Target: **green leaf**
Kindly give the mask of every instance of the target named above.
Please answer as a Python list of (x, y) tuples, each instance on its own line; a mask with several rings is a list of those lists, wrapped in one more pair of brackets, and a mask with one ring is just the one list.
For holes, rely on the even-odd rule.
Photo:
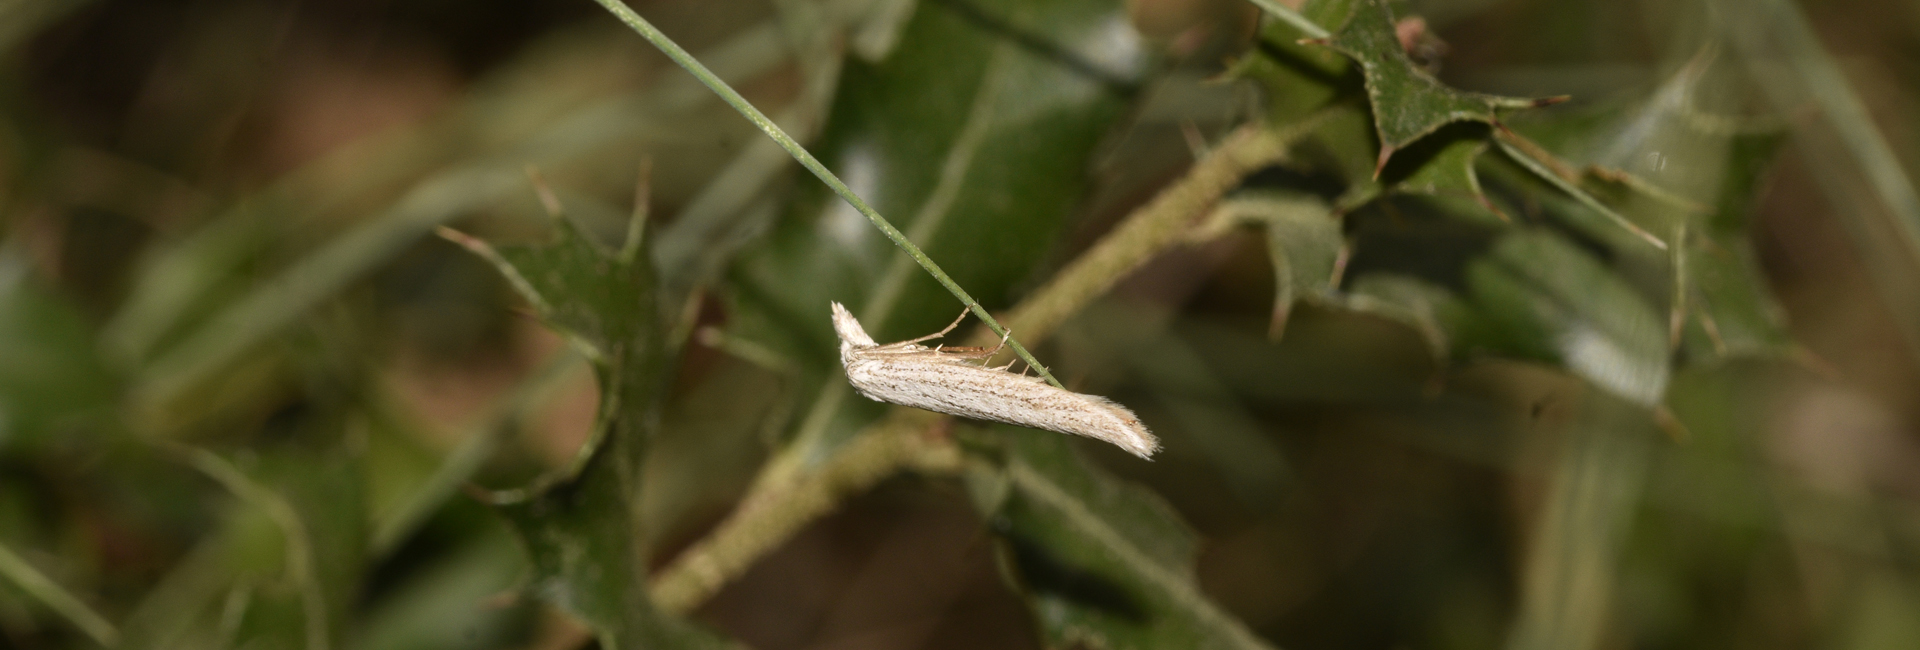
[(511, 641), (514, 632), (529, 624), (535, 611), (524, 602), (515, 607), (503, 608), (488, 601), (503, 590), (512, 588), (526, 566), (520, 550), (505, 531), (496, 527), (487, 534), (476, 535), (442, 557), (432, 558), (425, 568), (417, 569), (406, 582), (368, 609), (350, 647), (366, 650), (402, 650), (426, 648), (498, 647)]
[[(594, 364), (602, 396), (592, 435), (571, 467), (520, 489), (493, 494), (491, 501), (520, 534), (536, 573), (535, 586), (543, 596), (581, 617), (613, 648), (720, 647), (725, 643), (656, 611), (646, 594), (647, 536), (641, 516), (641, 473), (649, 441), (656, 429), (662, 343), (651, 262), (639, 256), (639, 220), (633, 222), (625, 242), (617, 250), (596, 243), (565, 218), (555, 218), (552, 240), (536, 245), (495, 247), (448, 230), (443, 233), (493, 263), (547, 324), (568, 337)], [(558, 201), (544, 195), (557, 217)]]
[[(829, 122), (813, 152), (989, 309), (1011, 304), (1013, 288), (1033, 273), (1080, 200), (1091, 155), (1110, 124), (1121, 116), (1134, 81), (1146, 65), (1144, 42), (1124, 27), (1123, 7), (1097, 0), (999, 1), (979, 3), (926, 3), (913, 12), (894, 50), (880, 63), (848, 60)], [(863, 218), (822, 186), (804, 184), (785, 215), (764, 239), (742, 253), (732, 272), (730, 335), (757, 344), (796, 362), (805, 385), (823, 383), (838, 369), (837, 344), (826, 314), (829, 300), (848, 304), (878, 339), (901, 340), (936, 330), (951, 320), (960, 306)], [(809, 457), (816, 459), (880, 411), (864, 399), (848, 399), (844, 386), (828, 385), (823, 398), (804, 400), (800, 416)]]
[(1192, 532), (1155, 493), (1120, 482), (1082, 460), (1062, 436), (997, 427), (992, 436), (1003, 454), (997, 464), (979, 463), (968, 468), (967, 483), (976, 505), (996, 534), (1002, 569), (1027, 601), (1049, 647), (1094, 647), (1118, 650), (1157, 648), (1271, 648), (1265, 642), (1199, 592), (1191, 569), (1197, 543)]
[[(126, 624), (127, 647), (162, 646), (179, 635), (225, 637), (209, 645), (261, 646), (320, 650), (335, 646), (347, 626), (365, 574), (344, 568), (365, 566), (365, 515), (361, 488), (365, 482), (359, 459), (336, 444), (346, 424), (341, 418), (323, 415), (287, 423), (275, 445), (229, 458), (205, 449), (173, 447), (182, 459), (234, 496), (239, 504), (226, 519), (224, 534), (203, 542), (203, 550), (219, 550), (218, 556), (197, 553), (157, 587)], [(223, 590), (229, 596), (219, 625), (204, 624), (205, 611)]]
[(37, 437), (47, 427), (83, 417), (106, 415), (113, 405), (118, 384), (95, 355), (89, 327), (73, 305), (40, 286), (30, 272), (28, 260), (11, 245), (0, 247), (0, 449), (5, 449), (20, 440)]
[[(279, 521), (281, 536), (305, 534), (303, 543), (285, 543), (287, 571), (296, 582), (297, 595), (276, 595), (270, 590), (255, 603), (262, 610), (257, 620), (251, 616), (241, 631), (242, 638), (256, 635), (270, 645), (301, 647), (290, 643), (304, 636), (312, 638), (305, 625), (281, 625), (273, 613), (277, 608), (290, 618), (296, 615), (310, 626), (317, 610), (325, 612), (320, 622), (326, 624), (326, 639), (337, 640), (344, 636), (367, 574), (341, 568), (366, 566), (367, 517), (363, 508), (365, 479), (359, 458), (340, 447), (322, 448), (301, 445), (267, 450), (246, 470), (255, 481), (280, 495), (299, 522), (298, 533), (288, 530), (288, 523)], [(312, 425), (324, 444), (335, 444), (346, 423), (324, 417)], [(303, 560), (292, 556), (304, 548), (309, 557)], [(309, 563), (304, 578), (296, 563)]]
[(1457, 341), (1473, 340), (1472, 333), (1466, 330), (1472, 326), (1467, 305), (1456, 295), (1445, 287), (1411, 276), (1392, 273), (1373, 273), (1350, 283), (1339, 303), (1344, 308), (1398, 322), (1411, 328), (1419, 334), (1437, 359), (1445, 359), (1454, 349)]
[(1685, 276), (1688, 283), (1688, 327), (1681, 350), (1688, 361), (1733, 356), (1780, 357), (1796, 348), (1787, 329), (1785, 313), (1774, 298), (1750, 244), (1744, 236), (1715, 238), (1702, 236), (1688, 243)]
[(1399, 42), (1390, 10), (1384, 0), (1358, 0), (1350, 18), (1325, 44), (1351, 58), (1360, 65), (1380, 141), (1380, 150), (1376, 167), (1383, 167), (1394, 152), (1452, 122), (1464, 121), (1495, 122), (1498, 110), (1538, 106), (1551, 101), (1510, 98), (1458, 90), (1441, 83), (1411, 61)]
[(1678, 295), (1675, 325), (1682, 361), (1692, 363), (1742, 355), (1777, 356), (1792, 350), (1782, 311), (1775, 305), (1747, 240), (1746, 222), (1758, 183), (1783, 142), (1784, 133), (1776, 123), (1705, 111), (1702, 104), (1736, 94), (1744, 80), (1717, 67), (1714, 48), (1705, 48), (1649, 96), (1630, 106), (1601, 106), (1582, 111), (1548, 111), (1518, 126), (1522, 131), (1549, 139), (1572, 160), (1586, 163), (1578, 186), (1631, 221), (1657, 233), (1685, 227), (1690, 236), (1678, 239), (1663, 272), (1668, 275), (1670, 297)]
[(1345, 185), (1344, 191), (1322, 189), (1321, 193), (1338, 194), (1335, 209), (1345, 212), (1378, 196), (1383, 188), (1374, 177), (1376, 154), (1376, 137), (1371, 120), (1363, 106), (1341, 105), (1329, 109), (1329, 113), (1288, 154), (1291, 168), (1316, 171), (1334, 176)]
[(1489, 147), (1487, 127), (1476, 124), (1458, 124), (1445, 127), (1432, 137), (1426, 138), (1405, 149), (1382, 172), (1381, 180), (1388, 193), (1419, 195), (1448, 207), (1447, 212), (1495, 227), (1510, 223), (1511, 219), (1497, 208), (1487, 196), (1480, 182), (1476, 164)]
[(1670, 376), (1665, 322), (1638, 292), (1598, 260), (1557, 233), (1540, 229), (1521, 229), (1499, 239), (1487, 255), (1468, 264), (1466, 278), (1472, 302), (1501, 336), (1501, 353), (1554, 361), (1603, 389), (1646, 407), (1661, 402)]
[(1256, 191), (1238, 194), (1223, 201), (1210, 219), (1259, 225), (1265, 231), (1271, 264), (1274, 272), (1276, 293), (1269, 335), (1277, 339), (1282, 335), (1293, 306), (1299, 301), (1323, 298), (1333, 290), (1333, 278), (1344, 243), (1340, 221), (1323, 199), (1312, 195), (1292, 192)]
[(1678, 222), (1645, 214), (1634, 215), (1650, 222), (1645, 226), (1600, 200), (1583, 188), (1581, 173), (1568, 169), (1556, 170), (1549, 165), (1565, 167), (1545, 151), (1526, 152), (1518, 136), (1496, 135), (1493, 140), (1501, 155), (1482, 156), (1476, 169), (1492, 195), (1502, 199), (1501, 206), (1506, 214), (1542, 214), (1577, 231), (1580, 235), (1604, 243), (1610, 250), (1630, 255), (1659, 257), (1671, 248), (1656, 232), (1671, 234)]
[[(390, 257), (443, 222), (496, 200), (515, 185), (512, 172), (503, 166), (475, 165), (421, 184), (385, 212), (319, 248), (239, 300), (225, 306), (176, 345), (155, 356), (141, 371), (135, 390), (136, 407), (152, 415), (163, 413), (179, 398), (230, 369), (266, 341), (300, 319), (311, 307), (336, 294), (345, 284)], [(175, 291), (178, 287), (158, 287), (154, 290)], [(148, 342), (160, 339), (157, 332)]]
[[(1228, 72), (1228, 76), (1252, 79), (1266, 88), (1267, 123), (1278, 125), (1290, 124), (1306, 116), (1348, 90), (1358, 91), (1361, 81), (1349, 62), (1337, 52), (1300, 42), (1313, 36), (1284, 20), (1269, 20), (1262, 26), (1256, 49), (1237, 61)], [(1352, 11), (1350, 0), (1312, 0), (1301, 9), (1302, 16), (1317, 24), (1337, 24)]]

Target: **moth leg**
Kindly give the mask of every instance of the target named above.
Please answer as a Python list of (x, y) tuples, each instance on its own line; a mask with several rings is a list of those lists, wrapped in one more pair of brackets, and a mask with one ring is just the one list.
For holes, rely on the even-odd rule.
[(928, 340), (942, 337), (955, 329), (965, 318), (969, 314), (969, 309), (963, 308), (962, 312), (950, 325), (936, 333), (913, 339), (892, 344), (891, 345), (913, 344)]
[(989, 358), (1005, 347), (1011, 336), (1011, 329), (1006, 330), (1000, 343), (990, 351), (986, 353)]
[(991, 356), (992, 352), (985, 348), (966, 346), (956, 346), (952, 348), (936, 347), (934, 352), (947, 357), (971, 359), (983, 359)]
[[(991, 358), (1005, 347), (1011, 336), (1011, 331), (1009, 328), (1003, 335), (1003, 337), (999, 344), (990, 350), (982, 348), (973, 348), (979, 351), (974, 354), (985, 363), (985, 360)], [(1018, 359), (1010, 361), (1008, 364), (998, 367), (994, 367), (991, 369), (1002, 371), (1008, 371), (1014, 363), (1018, 362)]]

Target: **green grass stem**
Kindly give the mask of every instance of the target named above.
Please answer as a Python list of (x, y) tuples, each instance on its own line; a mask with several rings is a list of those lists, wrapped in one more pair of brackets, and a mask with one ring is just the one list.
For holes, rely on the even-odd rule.
[(708, 87), (776, 142), (794, 158), (851, 205), (958, 299), (997, 336), (1007, 337), (1007, 346), (1052, 386), (1065, 387), (1016, 340), (1012, 339), (1002, 325), (919, 248), (773, 121), (756, 108), (680, 46), (619, 0), (595, 0)]
[(119, 636), (113, 625), (78, 598), (4, 545), (0, 545), (0, 576), (11, 582), (22, 592), (36, 599), (66, 619), (97, 643), (106, 647), (113, 647), (118, 644)]

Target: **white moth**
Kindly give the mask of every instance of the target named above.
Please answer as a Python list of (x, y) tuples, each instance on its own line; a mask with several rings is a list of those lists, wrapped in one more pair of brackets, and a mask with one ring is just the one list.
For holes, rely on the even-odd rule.
[(945, 335), (961, 321), (927, 337), (883, 345), (876, 343), (849, 311), (835, 301), (832, 305), (834, 327), (841, 341), (840, 350), (848, 381), (861, 395), (874, 400), (954, 415), (1088, 437), (1108, 442), (1147, 460), (1160, 448), (1157, 440), (1130, 410), (1102, 397), (1071, 392), (1049, 385), (1038, 378), (978, 365), (1000, 349), (945, 347), (928, 348), (917, 343)]

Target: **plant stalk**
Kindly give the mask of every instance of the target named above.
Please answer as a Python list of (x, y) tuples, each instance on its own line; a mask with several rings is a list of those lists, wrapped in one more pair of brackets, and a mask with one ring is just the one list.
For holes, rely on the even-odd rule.
[(991, 330), (996, 337), (1007, 337), (1007, 346), (1045, 380), (1056, 387), (1064, 388), (1056, 378), (1030, 354), (1021, 343), (1008, 337), (1006, 329), (983, 307), (913, 243), (773, 121), (752, 105), (690, 54), (619, 0), (595, 0), (699, 80), (776, 142), (794, 158), (851, 205), (957, 298)]

